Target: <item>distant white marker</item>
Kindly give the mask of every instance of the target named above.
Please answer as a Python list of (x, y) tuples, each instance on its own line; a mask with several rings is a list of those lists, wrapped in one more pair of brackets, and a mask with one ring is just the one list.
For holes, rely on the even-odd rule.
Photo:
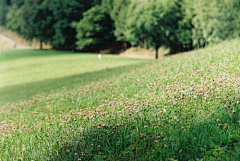
[(102, 55), (100, 53), (98, 56), (98, 59), (102, 59)]

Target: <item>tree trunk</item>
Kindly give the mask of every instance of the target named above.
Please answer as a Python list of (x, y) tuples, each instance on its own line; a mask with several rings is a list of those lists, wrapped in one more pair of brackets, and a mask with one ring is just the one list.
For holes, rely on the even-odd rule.
[(127, 44), (124, 40), (124, 48), (126, 51), (127, 47)]
[(43, 49), (43, 43), (44, 42), (40, 41), (40, 49)]
[(158, 51), (159, 47), (157, 47), (155, 48), (156, 54), (156, 59), (158, 59)]

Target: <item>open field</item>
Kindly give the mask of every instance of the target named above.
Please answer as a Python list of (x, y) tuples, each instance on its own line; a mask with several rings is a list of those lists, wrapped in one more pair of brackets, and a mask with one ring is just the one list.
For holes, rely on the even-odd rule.
[[(27, 160), (154, 160), (228, 160), (238, 160), (240, 156), (240, 97), (240, 65), (240, 54), (239, 40), (233, 40), (228, 42), (224, 42), (216, 46), (168, 57), (157, 61), (129, 66), (128, 69), (118, 68), (108, 71), (102, 71), (98, 79), (91, 79), (95, 76), (86, 74), (84, 83), (73, 89), (64, 88), (47, 96), (39, 94), (28, 100), (18, 103), (4, 105), (0, 109), (1, 116), (0, 133), (0, 160), (10, 160), (14, 159)], [(14, 61), (15, 56), (3, 59)], [(25, 53), (18, 55), (24, 60)], [(50, 58), (55, 56), (50, 54)]]
[[(11, 96), (15, 102), (18, 99), (24, 99), (31, 98), (31, 95), (60, 88), (64, 86), (67, 88), (72, 87), (77, 85), (82, 78), (83, 80), (82, 74), (87, 73), (104, 70), (109, 70), (116, 67), (133, 64), (140, 63), (146, 60), (142, 59), (133, 59), (129, 58), (119, 57), (115, 55), (102, 55), (102, 59), (100, 61), (97, 54), (83, 53), (76, 53), (61, 51), (42, 50), (33, 49), (29, 49), (25, 50), (20, 50), (4, 51), (0, 52), (0, 64), (0, 92), (3, 97), (0, 99), (0, 103), (8, 101), (12, 102)], [(85, 76), (88, 77), (89, 75)]]

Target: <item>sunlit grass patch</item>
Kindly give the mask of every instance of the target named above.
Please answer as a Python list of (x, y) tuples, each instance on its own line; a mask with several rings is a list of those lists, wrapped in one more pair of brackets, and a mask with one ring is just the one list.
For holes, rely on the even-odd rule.
[[(83, 84), (121, 72), (123, 68), (125, 71), (130, 67), (122, 67), (124, 66), (144, 63), (147, 60), (120, 57), (116, 55), (103, 54), (101, 60), (98, 59), (98, 54), (82, 53), (77, 53), (61, 51), (42, 50), (30, 49), (28, 50), (23, 50), (5, 51), (0, 53), (0, 93), (2, 96), (0, 99), (0, 104), (29, 99), (33, 95), (43, 93), (47, 93), (61, 89), (62, 87), (71, 88), (71, 89)], [(119, 70), (112, 69), (119, 67)], [(102, 72), (104, 70), (109, 72)]]
[(59, 78), (67, 76), (82, 74), (87, 72), (91, 72), (125, 65), (137, 63), (141, 61), (140, 59), (135, 59), (120, 57), (112, 55), (104, 55), (103, 59), (99, 60), (97, 54), (79, 53), (65, 52), (61, 51), (43, 50), (30, 49), (28, 50), (22, 50), (6, 51), (0, 53), (1, 59), (0, 73), (1, 81), (0, 87), (10, 86), (15, 85), (26, 83), (34, 82), (49, 79)]

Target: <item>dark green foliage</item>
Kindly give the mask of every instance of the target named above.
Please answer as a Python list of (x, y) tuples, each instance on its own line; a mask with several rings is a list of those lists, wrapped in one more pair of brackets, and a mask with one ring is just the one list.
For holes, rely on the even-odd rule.
[[(10, 29), (19, 33), (26, 39), (31, 40), (35, 38), (39, 39), (41, 43), (45, 42), (49, 42), (57, 49), (71, 50), (76, 48), (81, 49), (86, 49), (91, 47), (97, 50), (102, 50), (98, 47), (106, 46), (110, 47), (117, 41), (121, 43), (129, 44), (146, 48), (153, 47), (157, 50), (160, 46), (164, 46), (170, 49), (170, 54), (188, 50), (198, 47), (203, 47), (209, 44), (215, 44), (227, 39), (238, 37), (240, 34), (240, 0), (214, 0), (209, 2), (204, 0), (108, 0), (73, 0), (69, 1), (61, 0), (38, 0), (34, 1), (30, 0), (0, 0), (0, 25), (5, 25)], [(81, 21), (83, 18), (83, 13), (87, 11), (95, 13), (90, 15), (90, 21), (82, 25), (87, 29), (80, 29), (87, 31), (92, 34), (85, 37), (77, 36), (76, 29), (72, 27), (72, 23)], [(96, 9), (91, 10), (96, 5), (101, 6), (103, 11), (97, 13)], [(92, 28), (95, 22), (102, 27), (99, 29)], [(99, 33), (103, 29), (105, 36)], [(96, 22), (98, 18), (100, 18), (102, 22)], [(87, 37), (95, 38), (90, 41)], [(102, 28), (109, 28), (109, 32)], [(78, 39), (78, 45), (75, 44)]]
[(127, 24), (126, 20), (128, 19), (127, 11), (129, 6), (131, 2), (131, 0), (116, 0), (108, 1), (110, 0), (106, 0), (104, 1), (103, 2), (103, 6), (106, 7), (104, 6), (108, 7), (110, 13), (109, 13), (111, 17), (114, 21), (114, 28), (115, 26), (114, 34), (117, 39), (117, 41), (126, 41), (126, 34)]
[(102, 0), (91, 0), (87, 1), (83, 0), (74, 0), (70, 1), (60, 0), (39, 0), (35, 1), (29, 0), (25, 0), (17, 1), (13, 0), (11, 9), (8, 15), (7, 23), (7, 27), (12, 30), (17, 32), (22, 35), (26, 39), (30, 41), (35, 38), (39, 39), (41, 43), (44, 42), (49, 42), (57, 49), (74, 49), (75, 45), (76, 37), (75, 39), (76, 32), (74, 28), (73, 29), (71, 25), (73, 21), (79, 21), (82, 17), (82, 13), (87, 10), (91, 8), (93, 5), (100, 4)]
[(39, 4), (37, 8), (35, 10), (31, 17), (31, 21), (34, 23), (32, 25), (35, 30), (35, 34), (36, 36), (40, 41), (40, 47), (42, 50), (42, 45), (43, 41), (45, 43), (50, 42), (52, 41), (52, 37), (54, 34), (54, 30), (52, 27), (54, 24), (53, 16), (50, 15), (53, 15), (52, 11), (47, 7), (49, 2), (49, 0), (45, 0), (40, 4)]
[(180, 18), (179, 12), (178, 0), (172, 1), (164, 0), (166, 1), (157, 1), (143, 2), (139, 5), (134, 4), (131, 7), (135, 8), (135, 11), (131, 18), (129, 18), (128, 29), (131, 35), (128, 39), (133, 44), (139, 44), (143, 43), (156, 49), (156, 59), (158, 56), (157, 50), (161, 46), (166, 46), (173, 50), (170, 52), (175, 52), (181, 44), (177, 41), (176, 30), (178, 28), (177, 23)]
[(32, 20), (32, 16), (35, 15), (36, 11), (36, 10), (43, 0), (34, 0), (36, 1), (29, 0), (25, 0), (23, 4), (18, 8), (18, 7), (16, 3), (14, 3), (9, 12), (7, 18), (7, 22), (6, 26), (10, 29), (17, 32), (22, 35), (22, 37), (26, 39), (31, 41), (36, 38), (38, 38), (38, 36), (36, 33), (37, 29)]
[(97, 51), (103, 47), (111, 47), (112, 43), (115, 39), (113, 34), (114, 28), (112, 19), (111, 19), (107, 9), (101, 6), (97, 5), (98, 6), (93, 7), (89, 10), (83, 14), (83, 19), (82, 19), (77, 23), (73, 23), (73, 27), (75, 27), (77, 31), (77, 36), (76, 36), (78, 40), (76, 44), (78, 49), (82, 50), (83, 49), (87, 47)]
[(5, 25), (6, 21), (7, 11), (8, 13), (9, 7), (7, 1), (8, 0), (0, 0), (0, 25)]
[(81, 4), (81, 0), (74, 0), (70, 1), (60, 0), (51, 0), (47, 5), (48, 8), (48, 5), (51, 12), (53, 14), (51, 15), (54, 22), (54, 24), (50, 26), (54, 31), (54, 35), (52, 35), (52, 45), (56, 47), (56, 48), (65, 49), (69, 49), (74, 48), (75, 38), (76, 33), (74, 29), (71, 26), (72, 21), (76, 21), (82, 18), (81, 14), (84, 10), (84, 6)]
[(194, 5), (193, 6), (195, 15), (193, 21), (192, 21), (194, 26), (193, 31), (193, 45), (196, 46), (204, 46), (210, 44), (210, 45), (218, 43), (229, 38), (233, 38), (239, 36), (240, 34), (239, 30), (240, 28), (239, 24), (240, 22), (240, 11), (239, 13), (240, 2), (237, 0), (232, 0), (228, 1), (224, 0), (218, 0), (208, 1), (201, 0), (197, 1), (194, 1)]
[(194, 16), (194, 14), (192, 6), (194, 1), (190, 0), (181, 0), (179, 5), (181, 5), (180, 11), (179, 13), (181, 18), (180, 19), (178, 22), (178, 28), (176, 31), (176, 35), (178, 40), (181, 44), (184, 51), (189, 50), (190, 50), (193, 48), (192, 43), (192, 28), (193, 30), (192, 20)]
[(17, 5), (18, 8), (22, 6), (23, 5), (24, 5), (25, 0), (12, 0), (10, 1), (11, 5)]

